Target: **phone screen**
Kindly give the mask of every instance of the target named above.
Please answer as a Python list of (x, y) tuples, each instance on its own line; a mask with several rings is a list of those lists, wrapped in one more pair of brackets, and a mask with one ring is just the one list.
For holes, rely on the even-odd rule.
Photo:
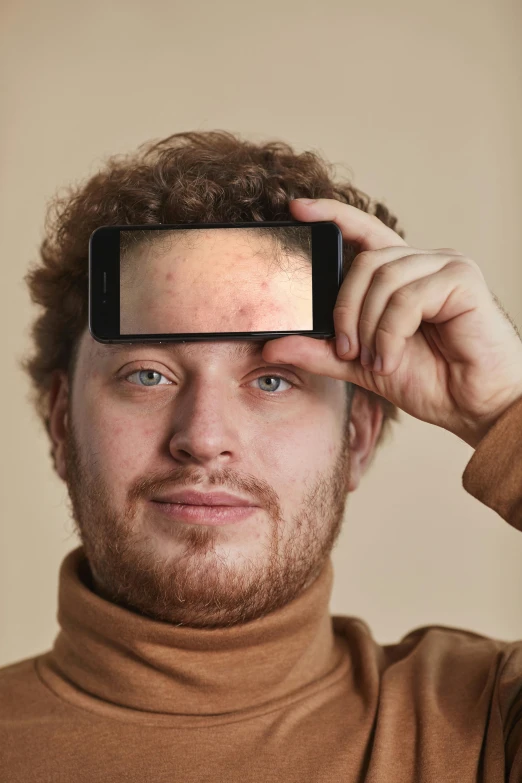
[(325, 331), (324, 313), (333, 302), (340, 283), (340, 250), (339, 231), (335, 224), (259, 224), (218, 224), (201, 226), (143, 227), (106, 227), (96, 230), (91, 237), (90, 256), (91, 332), (96, 339), (125, 341), (132, 339), (196, 339), (200, 336), (230, 335), (230, 336), (309, 333)]

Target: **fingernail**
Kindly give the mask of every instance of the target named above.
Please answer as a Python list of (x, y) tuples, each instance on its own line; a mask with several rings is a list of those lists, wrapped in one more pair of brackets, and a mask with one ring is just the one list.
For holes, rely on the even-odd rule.
[(350, 349), (350, 343), (347, 335), (343, 333), (339, 333), (336, 338), (336, 349), (339, 356), (344, 356)]
[(318, 200), (317, 199), (303, 198), (298, 198), (293, 200), (298, 201), (306, 205), (309, 205), (314, 203)]

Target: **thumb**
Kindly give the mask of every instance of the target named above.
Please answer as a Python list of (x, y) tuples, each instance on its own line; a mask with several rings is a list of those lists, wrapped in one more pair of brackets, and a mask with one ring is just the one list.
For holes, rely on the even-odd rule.
[(290, 364), (312, 374), (328, 376), (340, 380), (362, 386), (367, 389), (375, 390), (375, 385), (371, 372), (363, 368), (358, 359), (351, 361), (340, 359), (336, 353), (335, 338), (325, 339), (318, 339), (295, 335), (267, 341), (263, 349), (262, 356), (267, 363), (274, 364)]

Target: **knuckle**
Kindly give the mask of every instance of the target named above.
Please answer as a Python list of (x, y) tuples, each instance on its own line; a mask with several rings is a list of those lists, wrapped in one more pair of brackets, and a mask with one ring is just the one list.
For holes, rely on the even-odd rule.
[(466, 277), (471, 283), (476, 283), (480, 281), (482, 284), (485, 283), (485, 277), (478, 263), (466, 257), (450, 262), (451, 266), (455, 267), (456, 271), (462, 278)]
[(363, 251), (357, 255), (354, 260), (351, 266), (366, 268), (371, 266), (373, 262), (373, 251)]
[(394, 332), (390, 325), (384, 318), (379, 325), (376, 331), (376, 335), (380, 333), (388, 336), (394, 336)]
[(413, 291), (411, 287), (407, 286), (398, 289), (391, 295), (390, 300), (390, 304), (397, 306), (401, 306), (405, 303), (409, 303), (412, 299), (413, 295)]
[(359, 326), (362, 331), (367, 332), (370, 328), (372, 324), (372, 323), (369, 318), (368, 318), (363, 315), (360, 319), (359, 322)]
[(482, 271), (478, 263), (474, 260), (466, 256), (462, 256), (462, 261), (474, 270), (479, 272), (482, 276)]
[(352, 308), (347, 305), (342, 304), (334, 306), (333, 313), (334, 322), (336, 330), (349, 331), (352, 320)]
[(453, 269), (460, 274), (468, 274), (472, 273), (475, 277), (475, 271), (479, 268), (477, 264), (469, 259), (463, 257), (461, 258), (452, 260), (448, 262), (447, 267)]
[(345, 303), (335, 304), (333, 311), (336, 317), (345, 318), (349, 317), (352, 311), (351, 307)]
[(459, 251), (454, 248), (446, 247), (442, 247), (444, 248), (440, 248), (436, 249), (440, 252), (443, 252), (448, 254), (451, 255), (459, 256), (463, 256), (463, 254)]
[(379, 267), (379, 269), (375, 272), (374, 279), (386, 281), (392, 281), (397, 279), (397, 274), (395, 266), (392, 262), (388, 262)]

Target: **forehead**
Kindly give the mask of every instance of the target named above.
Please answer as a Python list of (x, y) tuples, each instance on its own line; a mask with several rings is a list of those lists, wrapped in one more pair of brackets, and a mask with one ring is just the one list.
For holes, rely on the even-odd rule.
[[(120, 329), (122, 335), (275, 332), (313, 329), (312, 280), (311, 262), (298, 253), (278, 251), (269, 237), (263, 239), (263, 233), (243, 234), (241, 229), (210, 229), (191, 231), (179, 238), (168, 236), (158, 243), (137, 246), (132, 254), (122, 261), (120, 279)], [(232, 346), (228, 352), (234, 357), (248, 355), (249, 348), (239, 349)]]
[[(210, 228), (204, 229), (161, 231), (148, 231), (142, 239), (139, 235), (133, 241), (132, 232), (122, 232), (122, 241), (127, 248), (121, 255), (121, 274), (146, 275), (163, 271), (175, 259), (179, 267), (187, 273), (200, 264), (206, 272), (212, 274), (214, 265), (222, 272), (230, 261), (235, 265), (242, 261), (250, 262), (255, 259), (258, 267), (261, 261), (269, 261), (281, 256), (281, 249), (270, 234), (260, 229), (250, 228)], [(182, 263), (190, 258), (189, 264), (184, 268)]]
[(143, 349), (166, 353), (175, 358), (185, 358), (210, 351), (214, 353), (219, 353), (232, 361), (240, 361), (261, 356), (266, 340), (240, 341), (205, 341), (178, 343), (174, 342), (161, 344), (152, 342), (136, 343), (106, 344), (97, 342), (88, 333), (95, 355), (100, 359), (124, 356)]

